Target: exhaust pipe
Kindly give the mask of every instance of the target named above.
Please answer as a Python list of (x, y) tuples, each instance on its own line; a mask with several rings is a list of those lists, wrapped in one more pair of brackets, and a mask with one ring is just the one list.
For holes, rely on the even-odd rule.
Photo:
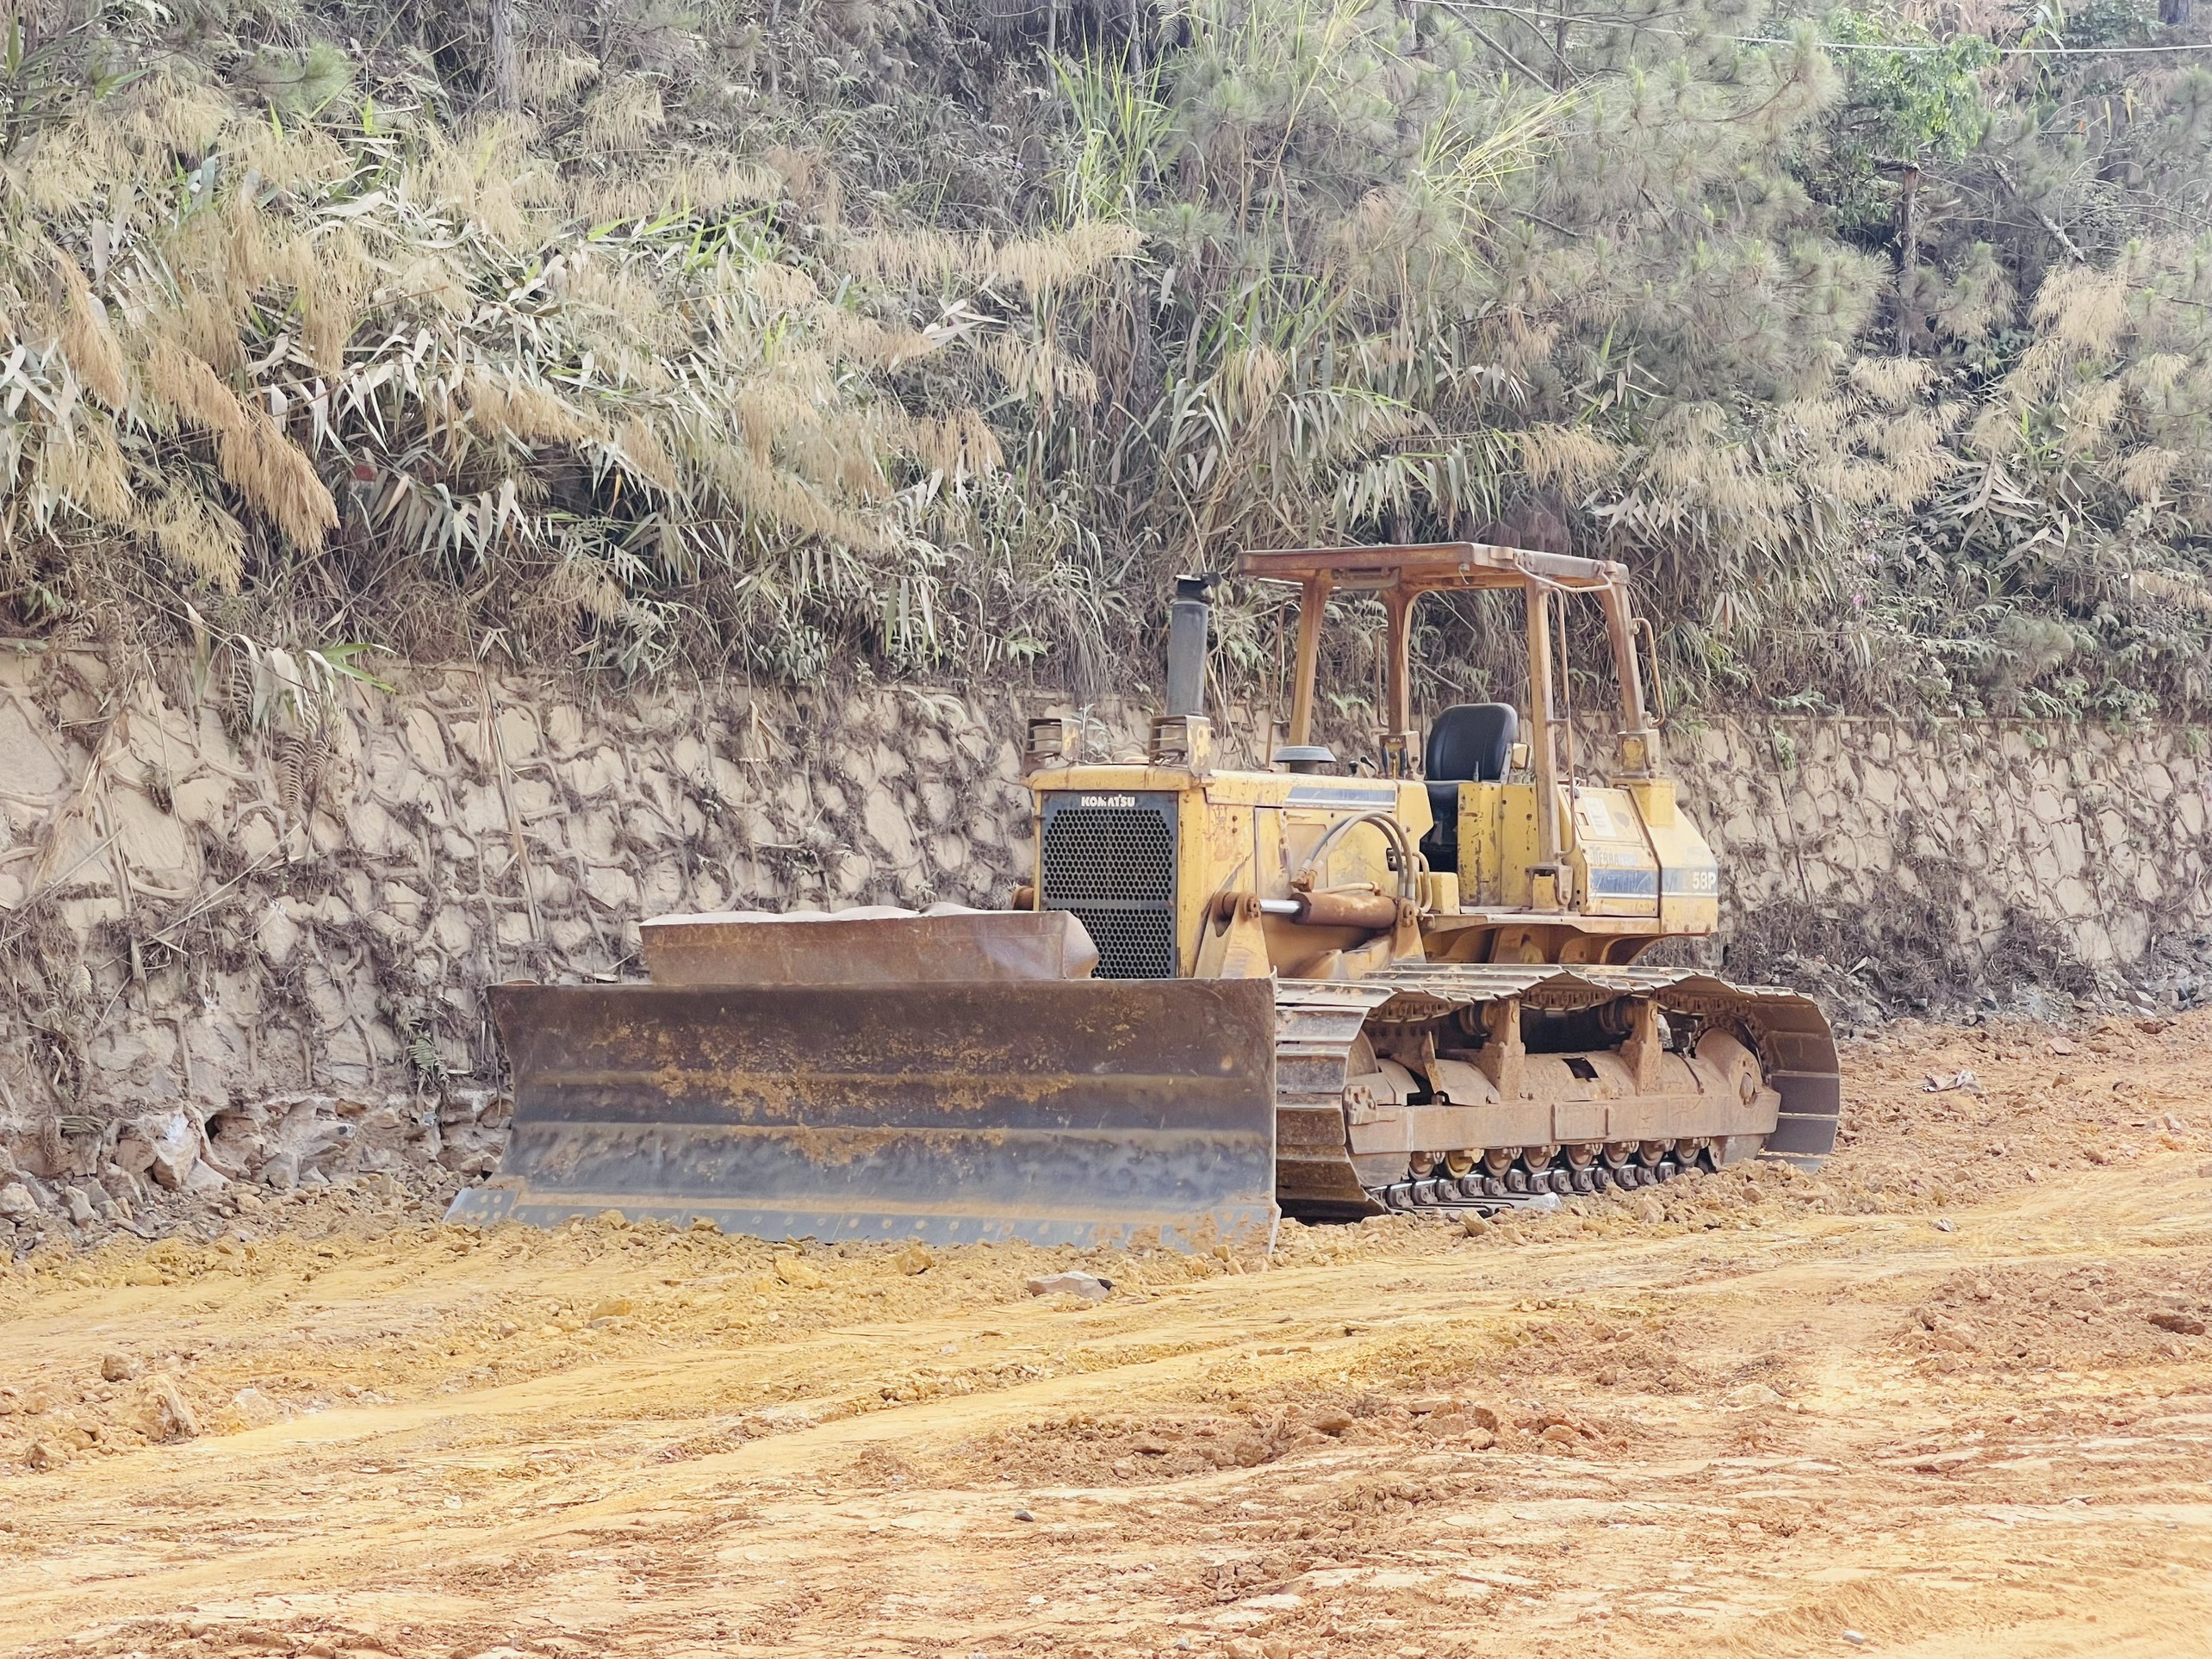
[(1180, 575), (1176, 578), (1176, 595), (1170, 606), (1167, 654), (1165, 714), (1169, 717), (1205, 716), (1205, 679), (1210, 619), (1209, 590), (1218, 578), (1209, 575)]

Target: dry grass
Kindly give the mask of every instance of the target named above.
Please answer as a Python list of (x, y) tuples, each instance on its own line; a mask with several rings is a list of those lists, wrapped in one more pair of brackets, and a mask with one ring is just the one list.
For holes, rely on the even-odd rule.
[[(868, 614), (878, 581), (913, 591), (898, 556), (933, 511), (972, 531), (975, 503), (960, 498), (1004, 460), (991, 421), (960, 398), (917, 417), (888, 395), (883, 379), (922, 359), (960, 354), (979, 390), (994, 384), (972, 334), (933, 335), (936, 303), (852, 287), (774, 237), (733, 241), (702, 260), (686, 249), (701, 222), (792, 193), (833, 205), (839, 186), (820, 158), (779, 150), (761, 162), (668, 148), (662, 85), (632, 75), (598, 84), (575, 131), (592, 165), (565, 178), (548, 170), (534, 120), (489, 121), (380, 146), (308, 124), (289, 134), (196, 89), (156, 82), (92, 110), (39, 154), (39, 202), (57, 214), (86, 212), (98, 175), (152, 185), (176, 146), (244, 160), (284, 195), (248, 193), (230, 165), (172, 225), (99, 221), (100, 270), (53, 255), (57, 311), (42, 297), (14, 315), (17, 337), (58, 336), (60, 352), (25, 359), (25, 371), (71, 378), (94, 399), (35, 448), (40, 515), (61, 557), (101, 525), (130, 525), (176, 580), (235, 593), (255, 571), (322, 548), (341, 517), (332, 480), (352, 475), (366, 531), (391, 553), (532, 575), (547, 603), (525, 609), (620, 640), (666, 624), (637, 592), (662, 573), (781, 556), (813, 542), (832, 550), (733, 586), (767, 661), (799, 661), (818, 634), (803, 616), (828, 598)], [(944, 241), (932, 287), (1035, 295), (1075, 288), (1136, 246), (1128, 227), (1078, 225), (1063, 235)], [(993, 332), (1003, 363), (1045, 401), (1094, 395), (1091, 373), (1035, 322)], [(566, 457), (585, 469), (597, 502), (621, 516), (581, 525), (544, 479)], [(531, 84), (549, 97), (598, 82), (578, 61), (555, 59), (537, 65)], [(676, 215), (659, 229), (588, 233), (587, 224), (638, 214)], [(912, 248), (878, 272), (918, 270)]]
[(665, 126), (666, 119), (658, 84), (642, 78), (620, 82), (598, 91), (585, 103), (581, 140), (587, 152), (598, 153), (629, 152), (640, 148)]
[(239, 590), (245, 566), (244, 536), (237, 522), (201, 493), (188, 487), (171, 489), (146, 519), (145, 527), (171, 566), (187, 581), (203, 581), (230, 593)]
[(75, 260), (65, 253), (58, 262), (69, 289), (68, 315), (60, 338), (76, 373), (90, 390), (115, 410), (121, 410), (128, 401), (130, 390), (126, 361), (109, 321), (104, 304), (95, 296)]
[[(2205, 694), (2196, 613), (2128, 580), (2203, 566), (2212, 515), (2212, 345), (2200, 249), (2164, 230), (2048, 264), (2010, 246), (1931, 249), (1924, 285), (1936, 353), (1892, 350), (1889, 265), (1831, 239), (1773, 157), (1817, 138), (1843, 87), (1817, 54), (1749, 53), (1723, 77), (1669, 35), (1576, 51), (1574, 95), (1470, 71), (1499, 60), (1469, 18), (1331, 0), (1239, 9), (1202, 0), (1146, 68), (1096, 41), (1041, 72), (1028, 49), (966, 65), (991, 98), (949, 97), (921, 12), (800, 16), (599, 26), (556, 8), (535, 18), (512, 115), (357, 59), (353, 92), (304, 113), (177, 59), (61, 118), (7, 164), (23, 213), (0, 233), (0, 327), (25, 388), (0, 514), (0, 600), (8, 626), (130, 626), (115, 595), (114, 525), (137, 525), (151, 592), (233, 587), (307, 630), (336, 617), (433, 655), (503, 633), (517, 651), (642, 672), (685, 656), (806, 679), (842, 654), (904, 670), (991, 677), (1019, 662), (1090, 688), (1136, 659), (1162, 575), (1240, 546), (1308, 537), (1543, 534), (1640, 569), (1673, 696), (1838, 688), (1909, 707), (2022, 708), (2023, 688), (1977, 680), (2008, 617), (2024, 608), (2111, 644), (2094, 678), (2080, 649), (2033, 693), (2128, 718), (2150, 680), (2185, 701)], [(1438, 623), (1435, 696), (1477, 694), (1514, 662), (1508, 630)], [(1225, 623), (1224, 676), (1261, 674), (1272, 626), (1259, 604)], [(1373, 646), (1357, 626), (1329, 643), (1331, 673), (1364, 684)], [(2146, 82), (2134, 122), (2147, 134), (2179, 106)], [(2142, 188), (2170, 196), (2192, 177), (2187, 155)], [(1908, 535), (1928, 557), (1872, 556)]]
[(115, 525), (131, 523), (136, 509), (125, 464), (111, 427), (104, 423), (85, 422), (71, 433), (51, 433), (40, 455), (41, 483), (55, 494), (73, 502), (99, 524)]
[(339, 521), (334, 502), (306, 455), (292, 444), (263, 410), (244, 405), (204, 363), (165, 339), (158, 341), (145, 369), (148, 399), (178, 419), (215, 435), (222, 474), (255, 509), (265, 514), (296, 549), (311, 551)]

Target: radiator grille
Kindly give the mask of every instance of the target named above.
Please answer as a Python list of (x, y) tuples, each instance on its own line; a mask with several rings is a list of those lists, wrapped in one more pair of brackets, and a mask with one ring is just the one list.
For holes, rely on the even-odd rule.
[(1132, 794), (1107, 798), (1074, 794), (1047, 799), (1041, 833), (1041, 907), (1072, 912), (1083, 923), (1101, 953), (1097, 977), (1115, 979), (1167, 978), (1175, 976), (1176, 832), (1175, 797), (1171, 794)]

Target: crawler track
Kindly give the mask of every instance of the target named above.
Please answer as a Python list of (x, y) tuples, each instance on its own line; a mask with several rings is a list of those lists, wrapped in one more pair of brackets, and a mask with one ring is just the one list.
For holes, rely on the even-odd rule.
[[(1605, 966), (1402, 965), (1356, 983), (1282, 980), (1277, 992), (1277, 1197), (1284, 1214), (1308, 1221), (1351, 1220), (1394, 1209), (1489, 1211), (1539, 1202), (1546, 1192), (1560, 1195), (1661, 1183), (1685, 1168), (1755, 1152), (1816, 1169), (1833, 1147), (1841, 1088), (1834, 1041), (1825, 1017), (1809, 998), (1773, 987), (1741, 986), (1691, 970)], [(1507, 1170), (1370, 1183), (1353, 1166), (1345, 1099), (1354, 1045), (1370, 1028), (1430, 1018), (1514, 997), (1531, 1009), (1587, 1010), (1628, 997), (1652, 997), (1682, 1041), (1716, 1023), (1740, 1034), (1756, 1052), (1767, 1081), (1781, 1097), (1773, 1130), (1751, 1144), (1737, 1134), (1719, 1154), (1695, 1128), (1615, 1164), (1594, 1146), (1565, 1145), (1532, 1167), (1524, 1157)]]
[(1364, 1190), (1378, 1209), (1438, 1215), (1491, 1215), (1518, 1209), (1548, 1209), (1569, 1196), (1659, 1185), (1684, 1174), (1711, 1171), (1718, 1167), (1709, 1148), (1674, 1149), (1653, 1159), (1615, 1166), (1594, 1159), (1577, 1168), (1563, 1153), (1532, 1170), (1524, 1158), (1502, 1175), (1479, 1174), (1407, 1181)]

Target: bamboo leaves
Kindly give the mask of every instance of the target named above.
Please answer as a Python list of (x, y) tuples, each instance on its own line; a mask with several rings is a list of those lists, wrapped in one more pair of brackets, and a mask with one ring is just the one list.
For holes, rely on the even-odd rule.
[[(2212, 72), (2165, 57), (2154, 73), (2087, 56), (1991, 64), (1977, 44), (1869, 5), (1832, 25), (1848, 60), (1795, 23), (1755, 29), (1712, 0), (1654, 0), (1628, 18), (1384, 0), (1198, 0), (1080, 28), (1041, 59), (1022, 28), (966, 39), (960, 14), (929, 4), (705, 15), (643, 32), (556, 7), (533, 9), (507, 108), (467, 117), (478, 88), (448, 84), (414, 12), (389, 20), (387, 53), (317, 46), (334, 0), (310, 0), (295, 43), (204, 53), (149, 14), (98, 24), (158, 70), (95, 97), (70, 57), (0, 179), (0, 624), (40, 628), (197, 601), (266, 607), (303, 637), (364, 615), (413, 649), (509, 649), (633, 674), (679, 661), (804, 678), (866, 659), (887, 673), (1053, 677), (1087, 695), (1129, 680), (1165, 575), (1260, 542), (1477, 535), (1605, 554), (1638, 569), (1674, 691), (1922, 705), (2124, 709), (2211, 680), (2212, 621), (2172, 595), (2212, 564), (2212, 252), (2199, 211), (2212, 176)], [(1483, 693), (1514, 650), (1501, 619), (1468, 605), (1426, 621), (1438, 696)], [(1228, 671), (1264, 677), (1275, 637), (1262, 600), (1227, 596)], [(1910, 239), (1890, 216), (1904, 160), (1923, 170)], [(1345, 672), (1372, 668), (1357, 606), (1341, 615)], [(2062, 657), (2016, 618), (2057, 618), (2078, 647)]]

